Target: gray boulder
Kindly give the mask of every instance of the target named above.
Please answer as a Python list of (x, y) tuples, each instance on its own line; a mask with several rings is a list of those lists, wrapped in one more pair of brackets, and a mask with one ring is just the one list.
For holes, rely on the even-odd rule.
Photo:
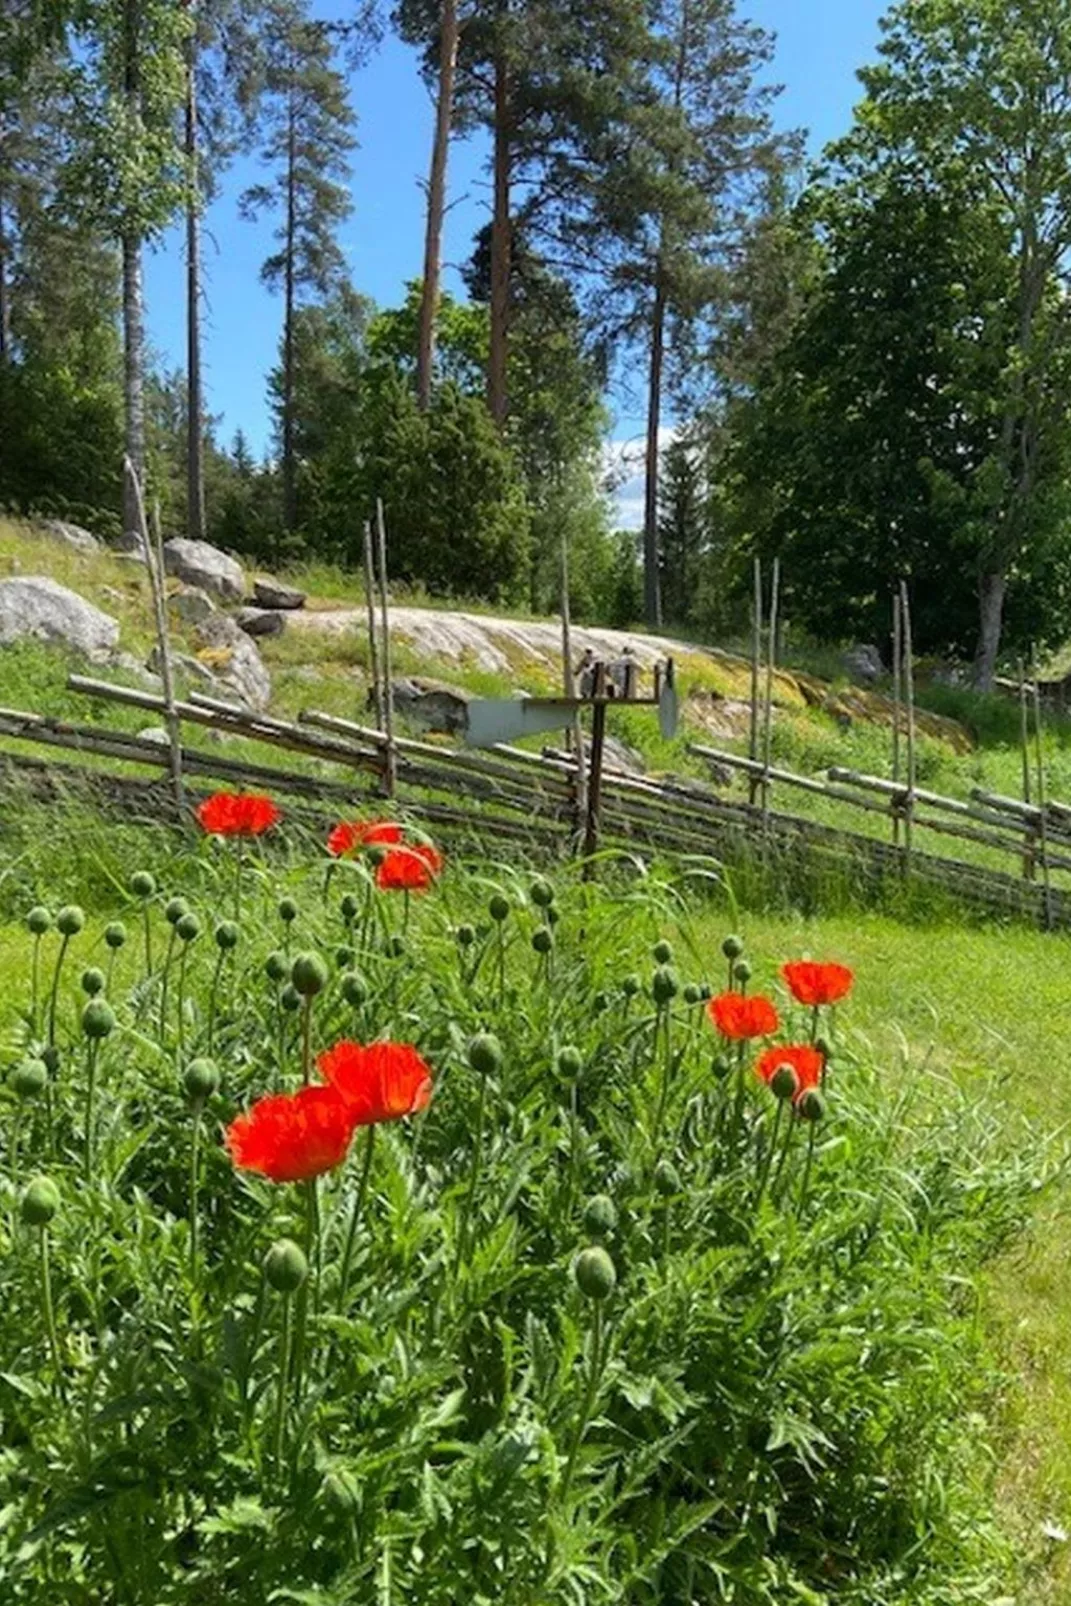
[(178, 591), (169, 596), (168, 605), (182, 621), (188, 624), (198, 624), (215, 611), (215, 604), (207, 592), (198, 586), (182, 586)]
[[(171, 657), (173, 670), (190, 681), (209, 690), (218, 688), (216, 678), (211, 669), (192, 656), (179, 652), (172, 652)], [(161, 677), (161, 655), (158, 647), (153, 647), (147, 662), (147, 669), (160, 681)]]
[(257, 606), (264, 609), (291, 611), (304, 608), (307, 598), (306, 593), (300, 590), (288, 587), (270, 577), (257, 577), (254, 582), (253, 599)]
[(113, 550), (124, 556), (130, 557), (141, 562), (145, 562), (147, 554), (143, 538), (138, 531), (129, 530), (123, 532), (113, 543)]
[(118, 622), (86, 601), (80, 596), (46, 577), (19, 577), (0, 582), (0, 646), (29, 638), (37, 638), (53, 644), (64, 645), (86, 654), (112, 650), (117, 645), (119, 634)]
[(874, 644), (858, 644), (849, 649), (844, 655), (842, 662), (845, 672), (852, 681), (866, 686), (874, 684), (884, 673), (884, 666), (879, 649)]
[(140, 740), (152, 742), (162, 746), (169, 745), (170, 739), (168, 733), (164, 728), (157, 726), (149, 726), (139, 731), (137, 735)]
[(642, 755), (626, 743), (615, 736), (607, 734), (604, 738), (604, 760), (607, 767), (636, 774), (644, 773), (646, 767)]
[(468, 695), (457, 688), (437, 681), (410, 677), (396, 680), (392, 684), (395, 710), (411, 723), (428, 731), (452, 734), (463, 732), (468, 724)]
[(239, 602), (245, 593), (245, 578), (241, 566), (233, 559), (209, 543), (175, 537), (164, 545), (164, 569), (187, 584), (198, 587), (229, 602)]
[(285, 622), (283, 613), (262, 608), (245, 607), (238, 610), (234, 617), (237, 624), (247, 635), (255, 637), (280, 635), (283, 631)]
[(217, 612), (197, 627), (197, 638), (201, 646), (200, 661), (209, 668), (221, 683), (235, 692), (246, 704), (255, 709), (265, 709), (270, 701), (272, 688), (270, 675), (252, 639), (227, 615)]
[(87, 530), (80, 526), (60, 520), (47, 520), (40, 527), (43, 533), (55, 540), (84, 553), (94, 553), (100, 550), (101, 543)]

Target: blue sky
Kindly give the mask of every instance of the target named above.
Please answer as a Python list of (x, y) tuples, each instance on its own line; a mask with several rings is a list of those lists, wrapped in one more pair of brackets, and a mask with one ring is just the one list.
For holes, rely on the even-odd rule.
[[(419, 182), (429, 160), (432, 105), (417, 72), (416, 54), (390, 36), (352, 82), (352, 96), (359, 120), (353, 179), (354, 212), (340, 235), (355, 286), (383, 306), (399, 301), (406, 281), (420, 275), (423, 233), (423, 195)], [(281, 302), (259, 285), (259, 267), (270, 248), (270, 222), (244, 223), (237, 215), (237, 195), (260, 176), (259, 163), (251, 157), (232, 168), (206, 220), (204, 240), (206, 402), (224, 442), (241, 426), (258, 455), (266, 449), (271, 433), (264, 378), (275, 360), (281, 320)], [(784, 85), (777, 116), (784, 127), (806, 127), (814, 151), (847, 127), (858, 92), (855, 70), (873, 56), (886, 0), (741, 0), (740, 12), (778, 36), (773, 77)], [(459, 288), (458, 268), (469, 254), (473, 235), (486, 219), (489, 199), (483, 141), (455, 142), (451, 152), (450, 201), (444, 252), (447, 288)], [(157, 353), (167, 366), (179, 369), (184, 361), (183, 259), (179, 232), (173, 230), (150, 255), (146, 265), (149, 332)], [(613, 438), (625, 442), (640, 432), (642, 420), (620, 412), (614, 422)], [(344, 15), (344, 0), (320, 0), (318, 15)]]

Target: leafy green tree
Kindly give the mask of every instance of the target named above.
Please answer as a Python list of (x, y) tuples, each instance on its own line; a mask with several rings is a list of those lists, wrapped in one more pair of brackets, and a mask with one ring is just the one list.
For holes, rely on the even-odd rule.
[(706, 513), (707, 509), (702, 459), (693, 442), (677, 435), (663, 451), (659, 487), (659, 543), (661, 562), (661, 588), (665, 619), (676, 624), (686, 624), (693, 620), (704, 550), (707, 543)]

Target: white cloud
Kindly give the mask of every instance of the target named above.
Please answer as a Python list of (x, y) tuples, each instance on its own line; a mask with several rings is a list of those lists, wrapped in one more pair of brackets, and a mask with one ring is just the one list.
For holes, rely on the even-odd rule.
[[(628, 439), (610, 441), (605, 445), (603, 459), (605, 486), (614, 504), (617, 527), (624, 530), (638, 530), (643, 527), (645, 486), (646, 444), (644, 435)], [(678, 433), (675, 426), (665, 426), (659, 430), (659, 451), (664, 451)]]

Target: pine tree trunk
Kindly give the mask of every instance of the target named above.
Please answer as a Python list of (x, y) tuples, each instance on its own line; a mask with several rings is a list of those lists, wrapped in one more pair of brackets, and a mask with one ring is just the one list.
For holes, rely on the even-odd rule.
[[(141, 236), (135, 233), (124, 235), (122, 241), (122, 313), (123, 321), (125, 450), (144, 490), (146, 459), (144, 397), (144, 316)], [(129, 481), (124, 479), (124, 530), (130, 532), (139, 530), (136, 504)]]
[(0, 182), (0, 364), (9, 360), (11, 347), (10, 324), (10, 306), (8, 280), (9, 269), (8, 264), (7, 200), (2, 182)]
[(456, 71), (460, 32), (457, 0), (443, 0), (441, 26), (441, 49), (436, 121), (428, 194), (424, 267), (418, 351), (417, 381), (418, 403), (421, 410), (427, 410), (430, 403), (435, 353), (436, 322), (440, 297), (441, 247), (446, 195), (446, 177), (453, 112)]
[(203, 406), (201, 366), (200, 309), (200, 191), (196, 88), (197, 44), (196, 24), (188, 42), (185, 120), (185, 152), (187, 164), (186, 245), (187, 257), (187, 534), (192, 539), (204, 541), (206, 526), (203, 454)]
[(500, 38), (495, 61), (494, 177), (494, 203), (491, 245), (491, 318), (488, 381), (488, 405), (493, 419), (500, 429), (504, 428), (508, 410), (508, 339), (509, 327), (512, 235), (511, 204), (511, 147), (509, 63), (504, 43)]
[(1002, 572), (983, 576), (979, 589), (979, 635), (974, 667), (974, 684), (979, 691), (992, 691), (1001, 638), (1007, 578)]
[(293, 87), (290, 88), (289, 101), (284, 283), (285, 287), (282, 418), (282, 432), (284, 527), (287, 533), (293, 533), (297, 523), (296, 469), (294, 449), (294, 418), (293, 414), (294, 370), (295, 258), (296, 212), (295, 166), (296, 162), (296, 125)]
[(666, 295), (663, 277), (660, 269), (656, 283), (652, 320), (648, 394), (645, 479), (644, 548), (644, 581), (645, 621), (649, 629), (659, 629), (662, 623), (662, 609), (659, 564), (658, 503), (659, 473), (659, 446), (666, 315)]

